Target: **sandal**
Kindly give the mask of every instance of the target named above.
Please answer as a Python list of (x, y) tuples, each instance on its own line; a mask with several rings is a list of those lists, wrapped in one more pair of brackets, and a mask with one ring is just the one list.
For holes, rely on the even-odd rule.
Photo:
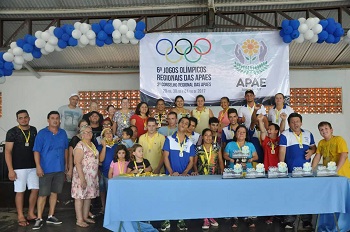
[(24, 219), (25, 220), (18, 221), (18, 226), (24, 227), (29, 225), (29, 222), (28, 221)]
[(95, 221), (91, 219), (87, 218), (88, 219), (84, 219), (84, 221), (91, 224), (95, 224)]
[(85, 222), (84, 221), (82, 222), (77, 221), (76, 224), (78, 226), (84, 228), (89, 227), (89, 225)]
[(37, 220), (37, 217), (31, 218), (27, 217), (26, 220), (29, 222), (33, 222)]

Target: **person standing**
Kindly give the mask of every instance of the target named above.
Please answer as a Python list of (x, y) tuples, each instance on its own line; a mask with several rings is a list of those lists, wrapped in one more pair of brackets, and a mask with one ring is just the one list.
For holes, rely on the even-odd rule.
[(135, 113), (130, 119), (130, 124), (136, 126), (137, 128), (137, 136), (139, 137), (147, 132), (147, 119), (149, 116), (149, 108), (147, 103), (145, 102), (140, 102), (137, 106), (135, 112)]
[(212, 110), (206, 107), (205, 106), (205, 98), (203, 95), (200, 95), (196, 96), (196, 103), (197, 107), (191, 111), (191, 116), (196, 118), (197, 120), (197, 125), (195, 129), (195, 132), (201, 134), (204, 129), (208, 128), (208, 126), (209, 118), (214, 117)]
[(177, 129), (177, 116), (176, 112), (172, 112), (174, 111), (170, 112), (169, 112), (167, 116), (167, 121), (168, 125), (167, 126), (163, 126), (158, 129), (158, 132), (166, 137), (167, 136), (172, 135)]
[[(8, 174), (9, 180), (14, 181), (14, 191), (16, 192), (15, 201), (18, 218), (18, 226), (29, 226), (29, 221), (36, 218), (34, 210), (37, 199), (39, 186), (39, 180), (36, 174), (36, 172), (33, 149), (35, 138), (37, 134), (37, 131), (35, 127), (29, 125), (30, 119), (27, 110), (19, 110), (16, 114), (18, 125), (9, 130), (6, 135), (5, 154), (5, 158), (8, 169)], [(26, 219), (23, 212), (24, 194), (27, 185), (29, 190), (30, 190), (28, 214)]]
[(61, 122), (60, 127), (65, 130), (69, 141), (71, 138), (77, 134), (77, 130), (79, 121), (82, 119), (83, 115), (82, 109), (78, 107), (79, 95), (76, 93), (72, 93), (69, 99), (69, 103), (70, 104), (59, 107), (58, 111), (60, 116)]
[[(284, 113), (288, 116), (295, 111), (292, 108), (286, 104), (285, 103), (285, 98), (283, 94), (281, 93), (277, 93), (275, 96), (275, 106), (269, 110), (268, 115), (268, 121), (269, 121), (276, 124), (281, 127), (282, 117), (281, 119), (281, 114)], [(285, 129), (287, 129), (290, 127), (287, 125), (285, 125)], [(282, 129), (281, 132), (283, 132)]]
[(222, 129), (230, 124), (230, 121), (228, 117), (228, 112), (230, 104), (229, 98), (227, 97), (222, 97), (220, 100), (220, 106), (221, 106), (223, 110), (220, 111), (218, 115), (219, 125), (218, 132), (221, 136), (222, 130)]
[(130, 119), (131, 117), (134, 113), (135, 112), (129, 109), (130, 106), (129, 101), (127, 98), (123, 98), (121, 101), (121, 108), (119, 111), (115, 112), (113, 119), (113, 127), (112, 125), (113, 134), (116, 134), (120, 139), (122, 136), (123, 129), (128, 128), (130, 125)]
[(167, 120), (167, 114), (169, 113), (167, 109), (165, 109), (165, 101), (162, 99), (158, 99), (156, 102), (156, 106), (155, 110), (151, 113), (150, 117), (152, 117), (156, 119), (157, 129), (158, 129), (163, 126), (167, 126), (168, 125)]
[(68, 169), (67, 163), (68, 155), (68, 144), (67, 135), (65, 131), (59, 127), (60, 125), (60, 115), (58, 111), (50, 111), (47, 117), (48, 125), (49, 126), (39, 131), (35, 140), (34, 146), (33, 148), (37, 174), (39, 178), (39, 195), (37, 203), (38, 216), (33, 229), (35, 230), (40, 229), (43, 225), (43, 219), (42, 215), (45, 207), (47, 195), (49, 197), (49, 205), (50, 205), (48, 217), (46, 221), (47, 224), (61, 224), (62, 222), (54, 216), (55, 208), (57, 200), (57, 194), (61, 193), (65, 178), (65, 173)]

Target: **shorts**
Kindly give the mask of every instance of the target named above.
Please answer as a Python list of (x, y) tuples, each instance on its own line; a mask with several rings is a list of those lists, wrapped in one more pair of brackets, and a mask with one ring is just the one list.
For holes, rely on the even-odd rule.
[(14, 182), (14, 191), (17, 192), (25, 192), (27, 186), (29, 190), (32, 189), (39, 189), (39, 179), (36, 172), (36, 168), (30, 168), (28, 169), (16, 169), (14, 170), (16, 174), (17, 178)]
[(64, 172), (54, 172), (56, 173), (52, 173), (44, 174), (44, 176), (39, 178), (39, 196), (48, 196), (52, 193), (50, 192), (57, 193), (61, 193), (63, 188), (63, 185), (65, 180), (65, 176)]
[(107, 192), (108, 188), (108, 178), (106, 177), (102, 174), (99, 177), (99, 188), (100, 192)]

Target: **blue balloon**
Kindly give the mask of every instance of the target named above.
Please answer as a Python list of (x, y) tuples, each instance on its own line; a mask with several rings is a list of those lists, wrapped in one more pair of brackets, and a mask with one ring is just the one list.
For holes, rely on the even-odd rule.
[(4, 62), (2, 61), (0, 61), (0, 68), (1, 70), (4, 66)]
[(0, 52), (0, 61), (4, 62), (3, 56), (5, 52)]
[(327, 43), (333, 43), (335, 39), (333, 35), (331, 34), (329, 34), (326, 40)]
[(105, 39), (104, 43), (107, 45), (111, 45), (113, 42), (113, 38), (110, 36), (109, 36)]
[(144, 31), (135, 31), (135, 34), (134, 35), (137, 40), (140, 40), (146, 35), (142, 32)]
[(18, 39), (16, 42), (17, 46), (23, 48), (23, 47), (25, 43), (24, 39)]
[(283, 37), (285, 34), (283, 29), (281, 29), (279, 33), (280, 37)]
[(12, 62), (5, 62), (4, 65), (3, 64), (5, 70), (11, 70), (15, 67), (14, 66)]
[(327, 20), (329, 24), (335, 24), (336, 22), (334, 18), (328, 18)]
[(33, 45), (32, 45), (28, 43), (26, 43), (25, 45), (24, 43), (23, 50), (24, 51), (27, 53), (31, 53), (33, 50)]
[(24, 40), (27, 42), (28, 42), (28, 38), (32, 35), (27, 34), (24, 36)]
[(290, 21), (286, 19), (282, 21), (281, 26), (283, 28), (285, 28), (289, 26), (290, 25)]
[(97, 33), (101, 31), (101, 27), (100, 24), (96, 23), (92, 24), (92, 30), (96, 33), (94, 34), (99, 34)]
[(37, 59), (41, 58), (42, 54), (40, 50), (38, 50), (34, 49), (32, 53), (33, 57)]
[(322, 31), (318, 34), (319, 40), (323, 40), (323, 42), (326, 38), (327, 39), (329, 33), (326, 31), (324, 30)]
[(290, 43), (292, 40), (292, 39), (290, 35), (286, 35), (283, 37), (283, 41), (286, 43)]
[(113, 33), (114, 29), (113, 25), (111, 24), (106, 24), (103, 28), (106, 33), (110, 35)]
[(102, 29), (97, 35), (97, 37), (98, 39), (103, 41), (106, 40), (107, 36), (106, 31), (105, 33)]
[(143, 21), (138, 21), (140, 22), (137, 22), (135, 30), (138, 31), (142, 31), (143, 33), (144, 29), (145, 31), (146, 25)]
[(53, 32), (55, 36), (59, 39), (61, 38), (64, 32), (62, 28), (58, 27), (56, 27)]
[(34, 47), (35, 43), (35, 42), (37, 38), (34, 36), (30, 35), (27, 40), (28, 44), (33, 45)]
[(329, 23), (326, 29), (326, 30), (329, 34), (333, 34), (335, 32), (336, 28), (335, 24), (331, 24)]
[(67, 34), (71, 36), (72, 35), (72, 31), (75, 29), (73, 25), (67, 25), (65, 30)]
[(340, 37), (344, 35), (344, 29), (342, 28), (336, 28), (335, 32), (333, 33), (335, 37)]
[(73, 38), (74, 37), (70, 37), (68, 41), (68, 45), (73, 47), (77, 46), (78, 42), (78, 40)]
[(107, 21), (103, 19), (102, 20), (101, 19), (99, 23), (101, 27), (101, 28), (105, 28), (104, 27), (107, 23)]
[(298, 30), (293, 30), (293, 32), (291, 34), (292, 39), (294, 39), (298, 38), (300, 34)]
[(13, 70), (11, 69), (12, 70), (4, 69), (3, 73), (4, 71), (4, 76), (11, 76), (13, 74)]
[(328, 21), (325, 19), (321, 20), (320, 20), (319, 24), (321, 25), (324, 30), (328, 25)]
[(334, 43), (335, 44), (339, 42), (341, 38), (342, 37), (335, 37), (334, 40), (333, 44)]
[(68, 41), (70, 37), (67, 33), (63, 33), (61, 39), (67, 42), (68, 42)]
[(337, 22), (338, 23), (335, 23), (336, 28), (342, 28), (341, 24)]
[(322, 43), (326, 40), (320, 39), (318, 39), (317, 43), (321, 44)]
[(67, 42), (62, 39), (59, 39), (58, 42), (58, 44), (57, 44), (59, 48), (63, 49), (67, 47)]
[(291, 25), (293, 29), (296, 30), (297, 30), (300, 25), (300, 22), (297, 20), (291, 20), (290, 23), (290, 27)]
[(4, 72), (3, 69), (0, 69), (0, 77), (3, 77), (4, 76)]
[(288, 27), (283, 28), (285, 34), (288, 35), (292, 33), (293, 32), (293, 28), (290, 26), (286, 26)]
[(96, 45), (100, 47), (104, 46), (104, 41), (100, 40), (96, 38)]

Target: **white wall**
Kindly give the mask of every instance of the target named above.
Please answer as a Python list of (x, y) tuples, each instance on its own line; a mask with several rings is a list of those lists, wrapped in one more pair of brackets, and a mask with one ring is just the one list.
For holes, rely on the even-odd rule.
[[(7, 77), (6, 83), (0, 85), (3, 101), (3, 115), (0, 119), (0, 142), (5, 139), (6, 131), (17, 124), (15, 113), (20, 109), (27, 109), (31, 118), (31, 125), (35, 126), (39, 130), (47, 125), (46, 118), (49, 111), (58, 109), (61, 105), (68, 104), (68, 99), (70, 94), (78, 91), (101, 90), (122, 90), (139, 89), (139, 74), (90, 75), (39, 73), (43, 76), (39, 79), (26, 72)], [(335, 133), (342, 136), (350, 143), (349, 127), (347, 118), (350, 118), (350, 110), (347, 103), (350, 93), (350, 70), (290, 70), (290, 85), (294, 88), (321, 87), (343, 87), (343, 114), (307, 114), (303, 115), (303, 128), (310, 130), (314, 134), (316, 142), (320, 141), (320, 136), (317, 129), (317, 124), (321, 121), (326, 120), (332, 123)], [(219, 107), (213, 107), (214, 114), (216, 115), (220, 109)]]

